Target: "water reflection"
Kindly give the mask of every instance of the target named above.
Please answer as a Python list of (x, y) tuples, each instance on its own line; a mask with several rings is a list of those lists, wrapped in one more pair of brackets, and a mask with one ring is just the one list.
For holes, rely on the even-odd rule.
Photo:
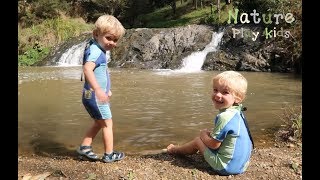
[[(169, 143), (176, 143), (180, 144), (196, 136), (200, 129), (211, 127), (213, 119), (217, 112), (212, 106), (210, 97), (211, 93), (211, 77), (218, 73), (214, 71), (208, 72), (201, 71), (194, 73), (180, 73), (167, 70), (110, 69), (111, 73), (113, 94), (111, 102), (114, 124), (114, 141), (116, 149), (128, 152), (138, 152), (143, 150), (162, 149)], [(41, 152), (67, 154), (73, 151), (79, 144), (85, 131), (90, 124), (91, 120), (81, 103), (82, 82), (80, 81), (81, 66), (74, 67), (29, 67), (19, 68), (18, 95), (19, 104), (18, 111), (18, 135), (19, 153), (34, 152)], [(282, 123), (278, 116), (286, 105), (301, 105), (301, 80), (291, 74), (242, 72), (249, 82), (247, 98), (243, 104), (248, 107), (246, 114), (255, 142), (259, 146), (272, 141), (267, 138), (273, 133), (268, 131), (279, 127)], [(96, 137), (94, 145), (97, 152), (102, 152), (101, 134)]]

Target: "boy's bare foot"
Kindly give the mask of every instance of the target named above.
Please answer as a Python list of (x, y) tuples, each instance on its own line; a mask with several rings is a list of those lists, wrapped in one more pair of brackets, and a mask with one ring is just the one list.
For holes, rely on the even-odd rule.
[(172, 154), (176, 153), (175, 149), (175, 145), (171, 144), (167, 146), (167, 153)]

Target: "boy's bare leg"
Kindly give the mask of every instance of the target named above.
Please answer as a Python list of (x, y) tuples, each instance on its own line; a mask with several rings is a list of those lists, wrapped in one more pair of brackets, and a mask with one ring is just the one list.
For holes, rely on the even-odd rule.
[(81, 145), (86, 146), (91, 146), (93, 140), (99, 131), (100, 130), (100, 126), (97, 121), (96, 119), (93, 124), (88, 130), (86, 133)]
[(113, 152), (113, 123), (112, 119), (108, 119), (106, 120), (100, 121), (100, 126), (102, 130), (102, 137), (104, 145), (104, 151), (109, 154)]
[(206, 147), (205, 145), (200, 138), (201, 137), (197, 137), (191, 141), (184, 144), (180, 146), (171, 144), (167, 146), (167, 152), (170, 154), (179, 154), (188, 155), (197, 153), (199, 150), (202, 155)]

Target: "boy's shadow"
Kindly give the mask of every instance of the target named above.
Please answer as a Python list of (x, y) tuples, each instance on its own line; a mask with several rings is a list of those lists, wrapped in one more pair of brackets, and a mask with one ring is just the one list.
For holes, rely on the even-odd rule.
[(218, 174), (214, 172), (210, 166), (204, 159), (200, 154), (188, 155), (187, 156), (183, 155), (172, 155), (165, 153), (157, 153), (156, 150), (153, 154), (151, 150), (149, 153), (146, 153), (140, 156), (143, 158), (149, 159), (150, 158), (163, 162), (164, 161), (170, 161), (171, 164), (177, 166), (184, 168), (190, 169), (191, 170), (196, 169), (203, 172), (207, 173), (211, 175), (216, 175)]
[(78, 159), (78, 156), (75, 149), (77, 148), (75, 147), (68, 147), (64, 144), (53, 141), (50, 137), (46, 136), (46, 134), (42, 134), (42, 136), (40, 136), (37, 138), (30, 141), (30, 145), (32, 148), (32, 153), (38, 155), (38, 156), (47, 157), (58, 159), (70, 159), (68, 158), (74, 159)]

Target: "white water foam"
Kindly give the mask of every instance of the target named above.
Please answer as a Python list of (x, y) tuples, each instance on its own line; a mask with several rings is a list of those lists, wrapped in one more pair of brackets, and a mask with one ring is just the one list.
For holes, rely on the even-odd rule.
[[(65, 67), (72, 66), (82, 66), (82, 62), (84, 50), (87, 42), (84, 42), (74, 45), (65, 52), (63, 53), (58, 62), (58, 64), (57, 66)], [(106, 56), (110, 62), (110, 51), (107, 51), (106, 54)]]
[(86, 45), (86, 42), (82, 42), (82, 43), (74, 45), (61, 55), (60, 59), (58, 60), (58, 64), (57, 66), (67, 67), (68, 66), (78, 66), (82, 65), (81, 62), (81, 61), (83, 57), (83, 52)]
[(198, 73), (202, 72), (201, 67), (202, 67), (208, 53), (211, 52), (215, 52), (217, 49), (223, 35), (223, 32), (218, 32), (220, 33), (214, 32), (212, 36), (212, 39), (210, 43), (206, 45), (206, 47), (201, 51), (195, 52), (190, 55), (186, 57), (182, 60), (182, 67), (178, 69), (172, 70), (157, 70), (156, 74), (161, 75), (166, 75), (184, 73)]
[[(168, 75), (174, 73), (174, 74), (185, 73), (197, 73), (202, 72), (201, 67), (202, 67), (208, 53), (216, 51), (220, 41), (223, 35), (223, 32), (213, 32), (212, 39), (210, 43), (206, 45), (206, 47), (201, 51), (195, 52), (188, 56), (183, 59), (181, 68), (173, 70), (167, 69), (162, 69), (156, 70), (156, 74), (161, 75)], [(58, 62), (58, 66), (66, 67), (71, 66), (81, 66), (82, 64), (83, 52), (86, 45), (86, 42), (82, 42), (73, 46), (63, 53)], [(110, 60), (110, 51), (107, 51), (107, 56)]]

